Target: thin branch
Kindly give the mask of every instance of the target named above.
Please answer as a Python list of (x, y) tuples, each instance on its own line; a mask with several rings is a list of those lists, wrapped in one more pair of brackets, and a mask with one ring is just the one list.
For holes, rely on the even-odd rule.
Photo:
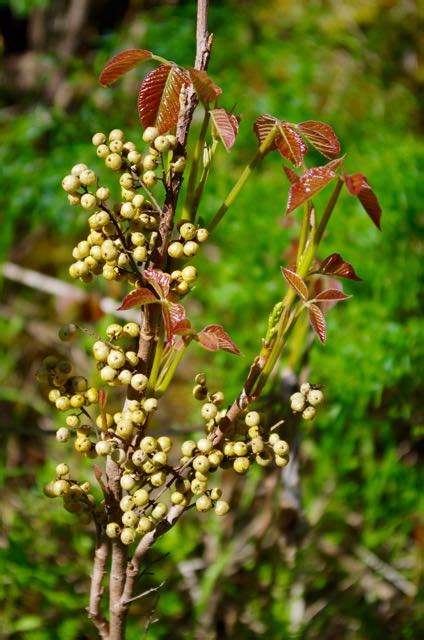
[(104, 540), (96, 549), (94, 559), (90, 590), (90, 597), (88, 611), (88, 616), (96, 627), (102, 639), (107, 639), (109, 635), (109, 628), (101, 610), (101, 604), (103, 593), (103, 582), (106, 572), (106, 564), (110, 551), (110, 544), (108, 540)]

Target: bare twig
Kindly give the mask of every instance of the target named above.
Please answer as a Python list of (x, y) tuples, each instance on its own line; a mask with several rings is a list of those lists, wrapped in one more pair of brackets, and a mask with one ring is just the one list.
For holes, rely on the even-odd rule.
[(93, 573), (91, 578), (90, 597), (88, 611), (88, 615), (98, 630), (101, 638), (107, 640), (109, 635), (109, 627), (101, 611), (101, 603), (103, 592), (103, 582), (106, 571), (106, 564), (110, 551), (110, 544), (108, 540), (104, 540), (96, 547), (93, 568)]

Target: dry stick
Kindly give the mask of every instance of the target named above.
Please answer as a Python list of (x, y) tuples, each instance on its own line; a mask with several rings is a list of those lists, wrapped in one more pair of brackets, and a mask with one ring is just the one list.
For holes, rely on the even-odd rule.
[(103, 582), (106, 572), (106, 564), (110, 551), (110, 542), (104, 539), (95, 550), (95, 556), (93, 566), (93, 572), (91, 581), (89, 607), (88, 608), (88, 616), (97, 628), (101, 638), (107, 640), (109, 636), (109, 626), (101, 611), (101, 602), (103, 594)]

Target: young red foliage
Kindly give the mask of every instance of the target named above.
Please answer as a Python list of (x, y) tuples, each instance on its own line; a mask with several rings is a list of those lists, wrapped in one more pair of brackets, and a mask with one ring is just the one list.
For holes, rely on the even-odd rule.
[(308, 289), (306, 284), (300, 276), (292, 270), (282, 267), (281, 270), (284, 277), (288, 283), (305, 302), (308, 298)]
[(189, 77), (187, 73), (175, 65), (166, 65), (162, 64), (148, 74), (144, 79), (140, 87), (138, 98), (138, 111), (140, 120), (144, 128), (151, 126), (157, 127), (160, 134), (166, 133), (173, 128), (177, 124), (180, 107), (180, 93), (182, 88), (190, 83)]
[(311, 326), (322, 343), (326, 343), (326, 323), (324, 315), (320, 308), (314, 304), (310, 304), (308, 308), (309, 317)]
[(340, 153), (340, 143), (334, 131), (330, 125), (319, 121), (306, 121), (297, 125), (298, 129), (305, 138), (324, 156), (331, 159), (337, 158)]
[(118, 54), (108, 61), (102, 71), (99, 77), (99, 82), (104, 86), (109, 86), (120, 77), (136, 66), (141, 62), (152, 58), (152, 52), (146, 50), (136, 49), (129, 49)]
[(192, 68), (188, 68), (187, 70), (195, 90), (200, 100), (207, 105), (216, 101), (219, 96), (222, 92), (222, 89), (213, 82), (206, 72)]
[(360, 281), (361, 279), (356, 273), (352, 265), (344, 260), (341, 255), (337, 253), (333, 253), (320, 263), (318, 272), (325, 275), (331, 275), (342, 278)]
[(286, 210), (287, 214), (295, 210), (305, 202), (309, 200), (318, 193), (337, 177), (334, 169), (338, 166), (336, 163), (341, 163), (341, 158), (337, 161), (332, 161), (326, 165), (309, 169), (295, 182), (290, 187), (288, 202)]
[(230, 151), (235, 142), (238, 131), (238, 120), (236, 116), (228, 112), (222, 108), (218, 108), (209, 111), (214, 125), (220, 138), (224, 145), (227, 151)]
[(378, 229), (381, 230), (381, 218), (382, 210), (377, 198), (366, 178), (362, 173), (357, 173), (349, 175), (344, 174), (344, 178), (346, 186), (350, 194), (358, 198), (364, 209)]
[(240, 356), (243, 355), (236, 345), (231, 339), (222, 326), (213, 324), (215, 325), (209, 325), (197, 334), (197, 340), (205, 349), (212, 351), (216, 351), (220, 349)]

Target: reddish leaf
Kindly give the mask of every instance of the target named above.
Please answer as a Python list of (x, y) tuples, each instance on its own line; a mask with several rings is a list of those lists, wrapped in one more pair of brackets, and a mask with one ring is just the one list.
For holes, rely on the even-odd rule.
[(177, 125), (180, 106), (180, 94), (182, 87), (188, 84), (189, 80), (187, 74), (175, 65), (164, 65), (162, 64), (145, 77), (140, 87), (138, 99), (138, 109), (140, 120), (144, 128), (151, 126), (156, 126), (161, 134), (165, 133)]
[(320, 302), (335, 302), (345, 300), (351, 297), (350, 295), (346, 295), (343, 291), (336, 289), (327, 289), (319, 293), (314, 299), (315, 301)]
[(195, 329), (191, 326), (191, 322), (186, 318), (174, 325), (173, 330), (174, 334), (182, 337), (193, 336), (197, 335)]
[(204, 103), (209, 104), (216, 101), (216, 100), (222, 92), (221, 88), (219, 87), (212, 81), (204, 70), (199, 70), (192, 68), (187, 69), (194, 87), (199, 97)]
[(366, 212), (380, 231), (381, 229), (380, 223), (382, 210), (376, 196), (364, 175), (359, 173), (348, 175), (344, 176), (347, 189), (354, 196), (358, 197), (358, 198)]
[(334, 131), (330, 125), (319, 121), (306, 121), (299, 124), (298, 128), (306, 138), (320, 153), (329, 158), (336, 158), (340, 152), (340, 143)]
[(211, 117), (219, 136), (227, 151), (230, 151), (235, 142), (238, 131), (238, 120), (233, 114), (229, 114), (225, 109), (221, 108), (210, 110)]
[(211, 351), (216, 351), (220, 349), (237, 355), (243, 355), (223, 328), (221, 325), (209, 325), (199, 332), (197, 337), (200, 344), (205, 348)]
[(166, 341), (172, 345), (175, 341), (176, 336), (175, 327), (177, 327), (186, 320), (185, 309), (181, 304), (169, 302), (164, 302), (162, 305), (162, 316), (164, 324), (165, 334)]
[(143, 61), (151, 58), (152, 54), (150, 51), (138, 49), (132, 49), (121, 52), (108, 61), (102, 71), (99, 77), (99, 82), (104, 86), (108, 86), (110, 85), (123, 75)]
[(159, 270), (151, 269), (146, 269), (144, 272), (144, 277), (154, 289), (159, 297), (163, 300), (167, 298), (169, 294), (170, 290), (170, 283), (171, 279), (169, 274)]
[(283, 267), (282, 266), (281, 270), (285, 278), (288, 283), (296, 292), (302, 299), (306, 301), (308, 297), (308, 289), (306, 284), (298, 274), (293, 271)]
[(362, 279), (356, 274), (352, 265), (344, 261), (341, 255), (336, 253), (333, 253), (320, 263), (319, 272), (326, 275), (332, 275), (343, 278), (348, 279), (360, 281)]
[[(264, 114), (259, 117), (254, 123), (253, 128), (255, 134), (260, 144), (262, 144), (269, 134), (273, 128), (277, 128), (281, 121), (272, 116)], [(275, 136), (272, 142), (268, 149), (268, 152), (277, 148)]]
[(318, 306), (314, 304), (310, 304), (308, 311), (309, 311), (309, 317), (311, 325), (313, 329), (322, 343), (326, 343), (326, 324), (325, 320), (324, 315), (321, 310)]
[(284, 157), (297, 167), (302, 166), (304, 156), (307, 151), (307, 145), (299, 134), (287, 122), (281, 122), (278, 127), (278, 131), (275, 138), (276, 145), (281, 154)]
[(121, 305), (117, 310), (126, 310), (131, 308), (137, 306), (155, 303), (159, 302), (155, 296), (149, 289), (145, 288), (141, 288), (133, 291), (128, 294), (124, 299)]
[(337, 175), (334, 170), (334, 161), (326, 165), (309, 169), (293, 184), (290, 189), (286, 213), (290, 213), (314, 196), (331, 182)]
[(288, 178), (290, 183), (293, 184), (298, 181), (299, 177), (294, 170), (289, 167), (283, 166), (283, 169), (286, 174)]

